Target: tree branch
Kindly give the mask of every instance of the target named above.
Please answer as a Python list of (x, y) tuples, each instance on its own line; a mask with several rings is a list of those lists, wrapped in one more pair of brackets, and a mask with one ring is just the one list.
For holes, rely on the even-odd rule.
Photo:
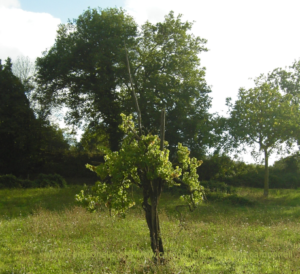
[(131, 88), (132, 94), (135, 104), (138, 116), (138, 123), (140, 137), (142, 135), (141, 122), (141, 114), (137, 98), (136, 93), (135, 93), (132, 79), (131, 75), (129, 62), (127, 50), (125, 40), (124, 42), (125, 50), (126, 54), (127, 66), (130, 80), (131, 84)]
[(161, 121), (160, 136), (160, 149), (162, 152), (164, 148), (165, 132), (165, 109), (162, 109), (161, 114)]

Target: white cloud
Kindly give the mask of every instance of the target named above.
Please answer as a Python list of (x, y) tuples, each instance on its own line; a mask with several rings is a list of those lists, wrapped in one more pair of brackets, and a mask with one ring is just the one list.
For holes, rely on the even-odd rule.
[(17, 0), (0, 0), (0, 8), (20, 8), (21, 6), (19, 1)]
[(155, 0), (151, 1), (128, 0), (127, 0), (125, 0), (125, 7), (128, 12), (133, 15), (136, 21), (139, 25), (143, 24), (147, 20), (153, 23), (161, 21), (165, 18), (164, 17), (170, 10), (166, 4), (165, 6), (166, 1), (160, 1), (161, 3), (160, 2)]
[(195, 21), (192, 31), (195, 35), (208, 40), (207, 47), (209, 51), (200, 55), (201, 65), (206, 67), (206, 79), (208, 84), (212, 86), (213, 105), (211, 111), (226, 115), (227, 109), (225, 102), (226, 97), (232, 97), (235, 101), (240, 87), (250, 88), (254, 85), (253, 81), (248, 79), (257, 77), (262, 73), (267, 73), (278, 67), (290, 66), (294, 60), (300, 58), (300, 39), (299, 32), (300, 18), (298, 14), (300, 7), (300, 0), (288, 0), (284, 1), (274, 0), (247, 0), (243, 1), (237, 0), (186, 0), (182, 1), (174, 0), (153, 0), (149, 1), (135, 0), (126, 0), (125, 9), (142, 25), (147, 19), (152, 23), (163, 21), (166, 14), (172, 9), (176, 14), (183, 13), (183, 20)]
[(287, 0), (283, 2), (278, 0), (253, 0), (249, 1), (231, 0), (187, 0), (183, 1), (169, 0), (153, 0), (149, 1), (133, 0), (126, 0), (125, 8), (141, 24), (148, 20), (153, 23), (163, 20), (165, 15), (171, 10), (178, 14), (183, 14), (183, 20), (195, 21), (192, 31), (195, 35), (208, 40), (207, 46), (210, 52), (201, 54), (202, 65), (207, 68), (207, 83), (213, 86), (213, 111), (226, 110), (225, 103), (225, 98), (231, 96), (235, 98), (240, 87), (249, 87), (253, 85), (253, 81), (249, 81), (249, 77), (254, 78), (262, 73), (266, 73), (277, 67), (290, 66), (294, 60), (300, 58), (300, 37), (297, 33), (300, 20), (298, 13), (300, 2), (296, 0)]
[(28, 56), (33, 60), (40, 55), (46, 48), (50, 48), (54, 43), (58, 24), (60, 24), (60, 19), (56, 18), (49, 14), (43, 13), (37, 13), (25, 11), (17, 7), (18, 1), (5, 1), (1, 0), (0, 11), (0, 59), (3, 60), (10, 56), (13, 60), (21, 55)]

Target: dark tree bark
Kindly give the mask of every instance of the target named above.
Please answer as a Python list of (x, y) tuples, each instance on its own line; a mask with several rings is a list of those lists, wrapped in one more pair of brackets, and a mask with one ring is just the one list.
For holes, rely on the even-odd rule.
[[(164, 252), (159, 222), (158, 209), (158, 205), (161, 194), (162, 188), (161, 180), (157, 180), (152, 182), (147, 182), (144, 186), (144, 195), (143, 208), (145, 211), (145, 215), (150, 234), (151, 244), (152, 251), (156, 254), (162, 255)], [(149, 204), (149, 199), (150, 201), (151, 204)]]

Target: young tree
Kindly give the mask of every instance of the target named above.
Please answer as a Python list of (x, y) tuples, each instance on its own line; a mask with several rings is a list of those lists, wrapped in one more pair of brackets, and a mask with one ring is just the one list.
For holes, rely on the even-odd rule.
[[(131, 184), (133, 184), (143, 189), (143, 196), (142, 205), (145, 212), (146, 221), (149, 229), (151, 242), (151, 247), (158, 260), (164, 252), (158, 214), (158, 203), (164, 186), (171, 186), (183, 184), (187, 186), (189, 195), (184, 195), (180, 197), (187, 202), (190, 210), (194, 210), (197, 204), (202, 200), (203, 191), (198, 180), (197, 167), (201, 165), (202, 161), (189, 157), (190, 151), (179, 142), (178, 147), (177, 156), (178, 164), (175, 168), (169, 160), (169, 150), (165, 148), (168, 144), (164, 141), (165, 135), (165, 109), (162, 110), (161, 115), (160, 140), (157, 135), (148, 134), (143, 136), (142, 131), (141, 114), (137, 97), (131, 84), (132, 97), (135, 104), (138, 118), (138, 130), (136, 130), (132, 117), (121, 114), (123, 122), (120, 127), (125, 133), (121, 148), (119, 152), (108, 152), (104, 158), (105, 162), (97, 167), (89, 165), (87, 167), (96, 172), (100, 177), (102, 182), (97, 182), (94, 191), (96, 195), (85, 195), (83, 190), (76, 196), (76, 200), (84, 204), (89, 210), (94, 211), (96, 203), (103, 202), (110, 210), (114, 210), (116, 213), (124, 215), (126, 210), (135, 204), (128, 196), (128, 190)], [(126, 49), (127, 63), (130, 81), (132, 85), (132, 82), (129, 62)]]
[(295, 139), (294, 132), (297, 128), (297, 121), (299, 121), (299, 106), (295, 103), (291, 104), (291, 99), (292, 95), (289, 94), (283, 95), (279, 92), (277, 87), (273, 88), (267, 83), (263, 77), (255, 79), (256, 87), (252, 89), (246, 90), (242, 87), (239, 91), (238, 98), (234, 105), (230, 102), (231, 98), (227, 98), (227, 105), (230, 110), (230, 116), (228, 120), (228, 129), (234, 144), (259, 145), (259, 150), (263, 151), (265, 160), (264, 197), (268, 197), (269, 181), (269, 175), (268, 160), (270, 155), (276, 150), (280, 150), (283, 144), (290, 147)]
[(165, 148), (168, 144), (156, 135), (140, 135), (138, 130), (136, 130), (131, 116), (122, 115), (123, 122), (121, 128), (125, 133), (125, 138), (123, 139), (121, 149), (118, 151), (107, 153), (105, 157), (105, 163), (98, 166), (87, 165), (87, 167), (98, 174), (100, 181), (95, 184), (94, 191), (95, 195), (86, 195), (83, 190), (76, 196), (76, 200), (86, 206), (89, 210), (94, 211), (96, 204), (103, 203), (111, 210), (113, 214), (119, 214), (124, 215), (126, 210), (134, 205), (134, 202), (128, 194), (128, 190), (132, 184), (137, 186), (143, 189), (143, 193), (142, 206), (145, 212), (146, 221), (150, 232), (151, 246), (153, 252), (157, 255), (164, 253), (158, 213), (158, 205), (161, 194), (164, 187), (169, 187), (183, 183), (187, 186), (189, 195), (184, 195), (180, 198), (187, 202), (192, 211), (202, 199), (202, 189), (198, 180), (197, 167), (201, 165), (202, 161), (199, 161), (195, 158), (189, 158), (189, 148), (182, 146), (179, 142), (177, 156), (178, 165), (174, 166), (169, 159), (169, 150)]

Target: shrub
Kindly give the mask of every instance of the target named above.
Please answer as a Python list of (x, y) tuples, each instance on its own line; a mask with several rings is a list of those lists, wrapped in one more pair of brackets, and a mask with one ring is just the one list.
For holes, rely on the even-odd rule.
[(208, 192), (206, 195), (206, 197), (207, 201), (212, 202), (220, 202), (232, 205), (239, 206), (253, 206), (254, 204), (254, 202), (247, 199), (243, 197), (237, 196), (237, 194), (226, 194), (218, 192)]
[(63, 188), (67, 186), (65, 179), (61, 176), (57, 174), (39, 174), (36, 180), (34, 181), (33, 181), (26, 179), (25, 180), (19, 179), (13, 175), (4, 175), (0, 176), (0, 189), (9, 188), (35, 188), (56, 187), (61, 187)]
[(9, 174), (5, 175), (1, 175), (0, 178), (0, 189), (9, 188), (20, 188), (22, 187), (21, 180), (20, 180), (13, 175)]
[(67, 184), (64, 178), (61, 176), (57, 174), (39, 174), (35, 182), (36, 187), (42, 188), (49, 187), (61, 187), (63, 188), (67, 186)]
[(235, 189), (231, 186), (228, 186), (226, 183), (222, 182), (220, 182), (211, 180), (209, 181), (202, 181), (201, 184), (205, 189), (205, 192), (219, 192), (228, 194), (232, 194), (235, 193)]
[(254, 202), (247, 199), (243, 197), (238, 196), (235, 194), (231, 195), (229, 195), (225, 196), (222, 200), (223, 201), (230, 204), (240, 206), (253, 206), (255, 204)]

